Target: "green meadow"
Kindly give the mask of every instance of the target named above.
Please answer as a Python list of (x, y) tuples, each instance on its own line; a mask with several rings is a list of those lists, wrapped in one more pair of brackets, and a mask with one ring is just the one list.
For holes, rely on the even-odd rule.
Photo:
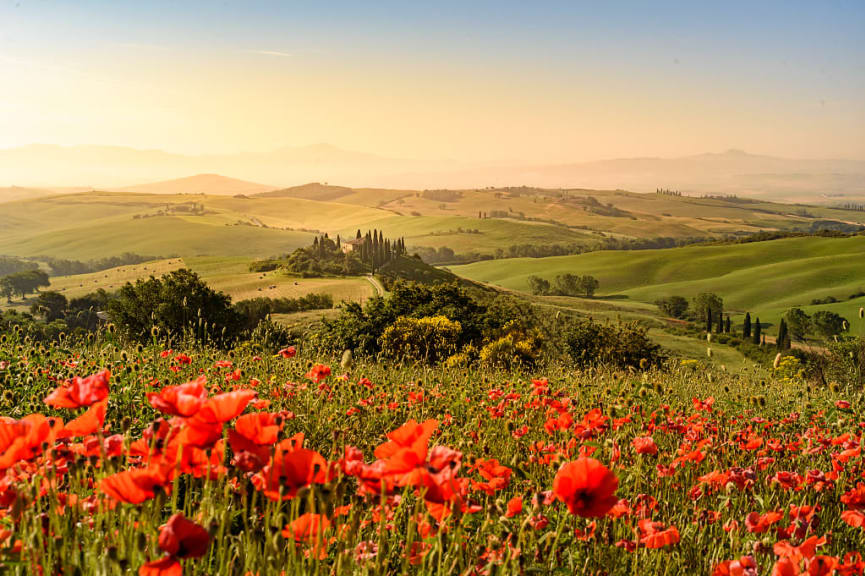
[[(765, 323), (775, 324), (789, 307), (800, 306), (808, 312), (824, 309), (834, 311), (851, 320), (851, 332), (863, 335), (863, 323), (858, 321), (858, 307), (865, 305), (865, 298), (847, 299), (865, 286), (865, 262), (861, 257), (865, 248), (865, 236), (847, 238), (804, 237), (738, 244), (702, 245), (660, 250), (628, 251), (602, 251), (578, 255), (535, 259), (529, 258), (489, 261), (450, 267), (451, 271), (466, 278), (515, 290), (528, 290), (528, 277), (534, 275), (552, 280), (555, 276), (566, 273), (594, 275), (600, 282), (599, 299), (625, 300), (649, 304), (662, 297), (674, 295), (692, 297), (701, 292), (714, 292), (723, 297), (726, 309), (733, 313), (734, 323), (747, 311)], [(839, 302), (831, 304), (811, 305), (811, 300), (835, 297)]]

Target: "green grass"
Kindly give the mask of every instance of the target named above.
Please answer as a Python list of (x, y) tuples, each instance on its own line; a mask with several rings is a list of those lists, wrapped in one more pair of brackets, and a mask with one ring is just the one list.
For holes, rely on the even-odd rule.
[[(172, 551), (180, 554), (184, 574), (316, 574), (332, 576), (402, 574), (710, 574), (718, 563), (752, 554), (762, 575), (772, 573), (777, 541), (827, 537), (816, 553), (840, 558), (865, 546), (865, 532), (842, 521), (843, 499), (861, 480), (859, 455), (854, 453), (828, 486), (804, 481), (808, 471), (832, 470), (843, 449), (858, 445), (863, 397), (858, 389), (823, 389), (791, 373), (753, 374), (746, 367), (734, 374), (703, 362), (680, 363), (663, 371), (631, 372), (552, 365), (529, 372), (506, 372), (476, 367), (421, 366), (410, 361), (394, 365), (357, 357), (346, 369), (301, 340), (296, 358), (286, 359), (252, 341), (230, 352), (172, 342), (132, 346), (103, 331), (85, 342), (31, 344), (12, 331), (0, 338), (3, 432), (14, 439), (2, 455), (15, 463), (6, 476), (5, 527), (13, 545), (0, 547), (3, 574), (128, 574)], [(109, 389), (88, 388), (87, 404), (104, 397), (104, 418), (79, 419), (74, 441), (56, 439), (23, 417), (37, 412), (69, 422), (87, 409), (55, 409), (42, 401), (66, 379), (105, 370), (110, 369)], [(210, 411), (190, 404), (195, 416), (163, 418), (147, 399), (165, 387), (206, 377)], [(176, 513), (201, 527), (201, 546), (170, 546), (172, 535), (160, 528)], [(644, 518), (676, 533), (658, 548), (634, 545), (631, 552), (620, 543), (640, 539)], [(320, 539), (305, 539), (285, 529), (307, 513), (327, 516)], [(149, 474), (143, 489), (123, 474), (141, 468), (141, 459), (129, 446), (144, 436)], [(781, 521), (767, 531), (752, 533), (744, 518), (778, 510)], [(391, 492), (376, 482), (364, 494), (359, 480), (390, 472), (400, 483)], [(579, 461), (599, 472), (592, 483), (566, 465), (586, 455), (596, 462)], [(318, 384), (306, 375), (314, 363), (330, 364), (334, 372)], [(292, 465), (279, 468), (269, 500), (262, 487), (277, 463), (275, 451)], [(797, 524), (790, 509), (805, 504), (814, 507), (814, 522)], [(302, 433), (304, 453), (271, 446)], [(637, 453), (635, 439), (650, 436), (657, 453)], [(796, 489), (783, 489), (771, 480), (780, 472), (789, 472)], [(597, 510), (593, 518), (580, 517), (586, 509), (564, 505), (572, 497)], [(220, 441), (240, 434), (249, 440), (225, 452)], [(774, 530), (792, 525), (808, 532), (787, 537)], [(418, 434), (415, 423), (430, 420), (427, 435)], [(598, 485), (610, 485), (610, 501), (598, 493)], [(851, 402), (849, 410), (835, 408), (839, 397)], [(851, 438), (850, 444), (828, 445), (834, 438)], [(709, 411), (693, 399), (715, 401)], [(573, 479), (576, 493), (556, 477)], [(506, 515), (516, 498), (523, 506)], [(606, 514), (618, 500), (620, 514)], [(768, 451), (770, 441), (788, 448)], [(213, 434), (202, 438), (202, 421)], [(540, 388), (531, 379), (549, 377)], [(174, 360), (182, 352), (189, 364)], [(347, 454), (358, 459), (341, 465)]]
[[(249, 272), (248, 267), (250, 259), (241, 257), (199, 257), (182, 259), (176, 258), (123, 266), (88, 274), (51, 277), (48, 290), (58, 291), (70, 300), (101, 289), (111, 292), (118, 290), (126, 283), (153, 276), (159, 276), (181, 268), (188, 268), (199, 274), (211, 288), (229, 294), (234, 302), (258, 297), (279, 298), (296, 298), (312, 293), (326, 293), (331, 295), (335, 304), (345, 301), (364, 302), (378, 291), (366, 277), (333, 278), (298, 278), (274, 271), (265, 273)], [(3, 299), (0, 308), (28, 309), (33, 296), (26, 300), (15, 299), (10, 305)]]
[[(573, 243), (594, 247), (603, 235), (624, 238), (688, 238), (771, 230), (806, 228), (816, 219), (831, 219), (865, 224), (865, 214), (822, 207), (805, 207), (763, 202), (746, 203), (717, 199), (674, 197), (616, 191), (578, 190), (466, 190), (456, 202), (437, 202), (412, 191), (315, 187), (303, 187), (286, 195), (260, 195), (248, 197), (92, 192), (23, 199), (4, 203), (0, 216), (0, 254), (87, 259), (129, 251), (160, 256), (237, 256), (262, 257), (283, 254), (308, 243), (316, 230), (353, 238), (356, 231), (378, 228), (390, 237), (405, 236), (409, 247), (449, 247), (460, 253), (472, 251), (491, 254), (515, 244)], [(182, 214), (176, 209), (194, 202), (204, 209), (201, 215)], [(478, 218), (478, 214), (495, 210), (510, 215), (503, 218)], [(480, 234), (457, 233), (458, 228), (480, 230)]]
[[(747, 310), (763, 322), (777, 323), (783, 313), (792, 306), (803, 306), (809, 313), (822, 308), (839, 312), (850, 320), (853, 334), (865, 334), (865, 327), (858, 319), (858, 308), (865, 304), (865, 299), (847, 301), (848, 296), (865, 286), (865, 236), (847, 238), (795, 238), (755, 243), (689, 247), (663, 250), (595, 252), (581, 255), (535, 259), (528, 258), (490, 261), (450, 267), (454, 273), (473, 280), (490, 283), (516, 290), (528, 290), (528, 276), (535, 275), (552, 280), (557, 275), (567, 273), (594, 275), (600, 282), (600, 298), (615, 297), (648, 304), (661, 297), (673, 295), (692, 297), (701, 292), (715, 292), (724, 298), (726, 308), (735, 313), (734, 322)], [(832, 296), (844, 302), (811, 307), (812, 299)]]
[(227, 293), (236, 301), (259, 297), (280, 298), (295, 298), (311, 293), (326, 293), (331, 295), (335, 303), (346, 301), (362, 302), (375, 295), (375, 289), (365, 277), (303, 278), (290, 276), (278, 271), (257, 273), (248, 271), (249, 260), (242, 258), (193, 258), (187, 260), (188, 267), (197, 273), (214, 289)]

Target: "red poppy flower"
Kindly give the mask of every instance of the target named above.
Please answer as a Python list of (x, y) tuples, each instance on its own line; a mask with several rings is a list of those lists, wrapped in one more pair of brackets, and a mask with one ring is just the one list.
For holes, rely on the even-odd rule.
[(300, 516), (282, 530), (282, 535), (286, 538), (290, 538), (296, 541), (314, 542), (318, 539), (320, 535), (330, 527), (331, 523), (326, 516), (319, 514), (306, 513)]
[(521, 513), (523, 509), (523, 502), (521, 497), (517, 496), (518, 497), (511, 498), (507, 503), (507, 511), (505, 515), (507, 518), (511, 518)]
[(644, 437), (637, 437), (632, 441), (632, 445), (637, 453), (639, 454), (658, 455), (658, 449), (652, 437), (650, 436), (646, 436)]
[(788, 557), (781, 557), (774, 565), (772, 569), (772, 576), (798, 576), (800, 572), (798, 564)]
[(753, 556), (743, 556), (736, 560), (731, 560), (723, 562), (715, 567), (711, 576), (757, 576), (757, 564)]
[(180, 558), (197, 558), (206, 554), (210, 543), (210, 535), (203, 527), (189, 520), (181, 513), (175, 513), (160, 530), (158, 542), (161, 549), (170, 555)]
[[(229, 430), (228, 437), (234, 456), (233, 464), (242, 470), (247, 472), (259, 470), (268, 463), (271, 453), (271, 445), (275, 443), (282, 427), (280, 415), (267, 413), (254, 413), (240, 416), (236, 421), (235, 428)], [(303, 433), (294, 438), (298, 447), (303, 444)]]
[(618, 478), (598, 460), (586, 457), (582, 457), (574, 461), (567, 463), (560, 468), (555, 477), (553, 484), (553, 491), (556, 497), (565, 503), (572, 514), (584, 517), (603, 517), (618, 501), (615, 493), (618, 487)]
[(812, 536), (803, 542), (798, 546), (794, 546), (787, 541), (781, 541), (774, 544), (773, 548), (774, 554), (783, 558), (789, 558), (796, 566), (801, 560), (813, 558), (816, 554), (816, 548), (827, 543), (826, 538), (822, 537)]
[(132, 504), (139, 504), (155, 496), (157, 487), (161, 487), (168, 492), (170, 488), (167, 476), (157, 469), (151, 468), (147, 469), (135, 469), (123, 471), (103, 478), (100, 484), (101, 491), (116, 500)]
[(148, 393), (147, 398), (153, 408), (165, 414), (188, 417), (194, 415), (201, 407), (207, 397), (206, 376), (202, 375), (198, 379), (180, 385), (164, 387), (159, 393)]
[(326, 483), (328, 478), (328, 462), (317, 452), (305, 449), (284, 449), (281, 444), (275, 451), (272, 461), (253, 477), (253, 483), (271, 500), (285, 500), (293, 498), (300, 489), (314, 483)]
[(145, 564), (140, 567), (138, 572), (139, 576), (182, 576), (182, 565), (173, 556), (165, 556), (157, 560)]
[(139, 576), (173, 576), (182, 574), (182, 570), (178, 559), (202, 557), (206, 554), (210, 544), (210, 535), (204, 528), (184, 517), (183, 513), (176, 513), (160, 529), (158, 542), (160, 549), (168, 554), (162, 558), (148, 563), (141, 567), (139, 571)]
[(374, 455), (379, 459), (384, 461), (382, 473), (386, 475), (398, 475), (407, 474), (426, 463), (428, 451), (428, 442), (438, 425), (436, 420), (431, 419), (419, 424), (414, 420), (410, 420), (397, 429), (387, 434), (389, 441), (382, 444), (374, 450)]
[(106, 414), (108, 400), (106, 399), (94, 404), (79, 417), (65, 424), (63, 429), (58, 433), (58, 438), (70, 438), (91, 435), (102, 429)]
[(108, 397), (109, 393), (109, 381), (111, 374), (107, 369), (100, 372), (84, 378), (77, 377), (54, 390), (44, 399), (44, 403), (55, 408), (76, 408), (89, 406)]
[(848, 491), (841, 496), (841, 502), (850, 508), (858, 510), (861, 509), (865, 509), (865, 483), (859, 482), (856, 487)]
[(774, 524), (780, 521), (783, 517), (783, 513), (775, 511), (770, 511), (763, 514), (752, 512), (747, 515), (745, 521), (746, 528), (749, 532), (758, 534), (766, 531)]
[(296, 349), (293, 345), (288, 347), (280, 350), (277, 354), (283, 358), (288, 359), (293, 358), (296, 354)]
[(665, 528), (663, 523), (657, 522), (653, 522), (649, 519), (643, 519), (639, 521), (638, 526), (641, 533), (640, 543), (647, 548), (652, 549), (662, 548), (676, 544), (680, 541), (680, 536), (676, 527), (672, 526)]
[(216, 395), (206, 400), (191, 421), (193, 423), (201, 421), (208, 423), (223, 423), (228, 422), (241, 414), (252, 399), (256, 397), (257, 393), (251, 390), (236, 390), (238, 391), (229, 392)]
[(852, 527), (860, 528), (865, 527), (865, 513), (857, 510), (846, 510), (841, 512), (841, 519), (846, 523)]
[(42, 453), (44, 446), (53, 444), (56, 437), (62, 429), (62, 422), (58, 419), (51, 419), (39, 414), (31, 414), (19, 420), (8, 418), (0, 418), (0, 470), (5, 470), (23, 460), (28, 460)]
[(320, 364), (315, 364), (305, 376), (309, 379), (316, 383), (319, 383), (331, 374), (331, 368), (328, 366)]
[(502, 465), (495, 459), (478, 459), (472, 468), (476, 470), (484, 478), (485, 482), (472, 482), (473, 487), (486, 493), (492, 495), (497, 491), (506, 488), (510, 481), (511, 469)]

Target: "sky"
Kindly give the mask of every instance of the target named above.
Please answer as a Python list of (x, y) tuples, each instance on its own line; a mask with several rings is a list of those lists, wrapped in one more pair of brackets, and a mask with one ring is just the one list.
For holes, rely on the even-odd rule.
[(418, 2), (98, 1), (0, 0), (0, 149), (36, 143), (117, 145), (191, 154), (250, 152), (320, 143), (392, 157), (467, 162), (565, 162), (639, 156), (677, 156), (736, 148), (756, 153), (793, 157), (865, 159), (865, 1), (585, 2), (504, 1)]

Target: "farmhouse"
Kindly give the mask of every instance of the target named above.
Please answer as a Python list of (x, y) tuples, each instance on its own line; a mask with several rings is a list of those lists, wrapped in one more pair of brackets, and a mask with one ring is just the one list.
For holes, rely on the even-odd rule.
[(358, 238), (347, 241), (343, 241), (341, 244), (341, 248), (343, 253), (347, 253), (352, 252), (360, 247), (364, 240), (363, 238)]

